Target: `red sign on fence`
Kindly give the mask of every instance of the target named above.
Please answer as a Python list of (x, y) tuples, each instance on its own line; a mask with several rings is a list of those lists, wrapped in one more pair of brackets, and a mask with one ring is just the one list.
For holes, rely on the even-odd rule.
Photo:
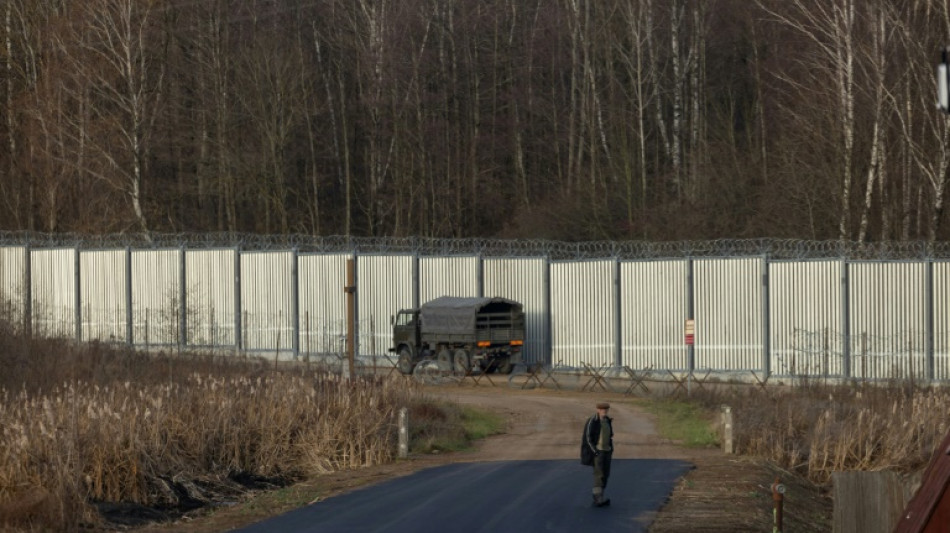
[(685, 323), (685, 345), (694, 345), (695, 333), (695, 323), (693, 319), (687, 319)]

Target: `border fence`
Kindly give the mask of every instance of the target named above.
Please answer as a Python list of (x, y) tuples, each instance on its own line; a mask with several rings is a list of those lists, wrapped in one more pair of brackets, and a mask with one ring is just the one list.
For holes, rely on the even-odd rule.
[(527, 316), (526, 363), (566, 369), (623, 368), (640, 371), (730, 374), (753, 372), (757, 377), (806, 376), (867, 380), (908, 379), (950, 381), (950, 243), (866, 243), (761, 239), (654, 243), (636, 242), (569, 242), (519, 240), (274, 236), (217, 234), (83, 236), (66, 234), (0, 233), (0, 294), (12, 315), (35, 335), (124, 343), (143, 348), (205, 349), (267, 354), (284, 361), (340, 358), (346, 339), (344, 290), (347, 259), (356, 260), (356, 351), (361, 361), (390, 365), (390, 318), (398, 309), (414, 307), (437, 296), (502, 296), (522, 302)]

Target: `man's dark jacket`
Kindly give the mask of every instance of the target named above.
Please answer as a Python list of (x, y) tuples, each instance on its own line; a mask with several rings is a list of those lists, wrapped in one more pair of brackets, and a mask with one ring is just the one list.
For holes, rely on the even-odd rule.
[[(601, 421), (599, 415), (595, 414), (586, 423), (581, 445), (581, 461), (582, 465), (593, 466), (594, 458), (598, 454), (597, 445), (599, 438), (601, 426)], [(609, 448), (613, 450), (612, 433), (609, 442)], [(609, 416), (604, 418), (612, 425), (612, 420)]]

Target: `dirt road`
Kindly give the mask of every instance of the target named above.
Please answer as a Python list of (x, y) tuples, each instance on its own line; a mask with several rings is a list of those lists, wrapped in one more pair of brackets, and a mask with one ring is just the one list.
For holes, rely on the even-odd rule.
[(480, 444), (476, 452), (465, 454), (465, 460), (482, 461), (531, 459), (578, 459), (581, 434), (586, 419), (595, 413), (595, 403), (603, 399), (611, 402), (610, 416), (614, 419), (615, 458), (651, 458), (690, 459), (698, 455), (711, 455), (716, 451), (687, 451), (659, 437), (649, 416), (630, 402), (614, 395), (597, 396), (592, 394), (522, 391), (510, 390), (501, 395), (497, 389), (433, 390), (434, 394), (446, 399), (503, 413), (508, 420), (507, 434), (490, 438)]

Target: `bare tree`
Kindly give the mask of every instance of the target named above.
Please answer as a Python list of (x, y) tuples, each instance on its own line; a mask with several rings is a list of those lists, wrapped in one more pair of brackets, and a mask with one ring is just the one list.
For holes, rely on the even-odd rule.
[[(783, 77), (784, 81), (803, 93), (816, 93), (826, 87), (833, 92), (834, 110), (837, 131), (832, 136), (834, 145), (838, 147), (838, 180), (840, 185), (838, 235), (841, 240), (846, 240), (850, 237), (851, 225), (851, 199), (853, 184), (853, 170), (855, 135), (855, 52), (854, 45), (856, 0), (834, 0), (830, 1), (794, 0), (782, 3), (781, 9), (772, 2), (765, 3), (760, 0), (759, 5), (778, 21), (802, 34), (813, 47), (814, 55), (802, 56), (815, 79), (804, 81)], [(819, 105), (829, 100), (817, 97), (813, 102)]]
[[(943, 45), (942, 40), (928, 35), (925, 29), (932, 27), (934, 19), (938, 20), (945, 36), (950, 30), (950, 7), (944, 2), (924, 2), (905, 10), (903, 19), (892, 21), (899, 34), (902, 47), (905, 51), (903, 86), (894, 96), (896, 116), (900, 124), (900, 142), (906, 153), (906, 161), (901, 164), (903, 179), (901, 211), (901, 238), (909, 239), (916, 235), (925, 235), (930, 242), (935, 241), (940, 233), (943, 218), (948, 174), (950, 170), (950, 117), (933, 109), (933, 85), (919, 82), (933, 76), (932, 51)], [(930, 205), (925, 204), (930, 197)]]
[(164, 66), (152, 55), (151, 42), (155, 37), (151, 23), (155, 2), (151, 0), (91, 0), (81, 4), (74, 13), (68, 37), (59, 41), (59, 49), (72, 71), (68, 74), (77, 81), (76, 92), (68, 96), (80, 103), (85, 112), (75, 117), (68, 117), (67, 131), (88, 156), (73, 159), (84, 171), (121, 191), (128, 201), (139, 229), (147, 234), (149, 226), (143, 204), (143, 186), (151, 145), (151, 135), (162, 104), (164, 76)]
[(868, 235), (868, 221), (871, 211), (873, 194), (875, 190), (875, 181), (878, 180), (883, 184), (886, 174), (886, 167), (883, 163), (885, 155), (883, 113), (884, 113), (888, 91), (886, 84), (887, 61), (885, 51), (888, 47), (892, 21), (882, 2), (869, 7), (869, 27), (871, 35), (871, 45), (866, 62), (872, 90), (872, 133), (865, 182), (865, 197), (858, 230), (858, 241), (865, 241)]

